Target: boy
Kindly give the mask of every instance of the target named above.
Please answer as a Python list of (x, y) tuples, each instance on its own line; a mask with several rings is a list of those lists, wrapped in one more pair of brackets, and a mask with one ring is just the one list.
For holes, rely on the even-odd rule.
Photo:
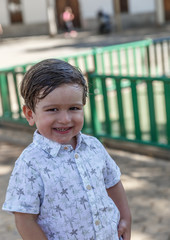
[(125, 240), (130, 240), (130, 213), (124, 190), (120, 180), (120, 172), (118, 167), (115, 162), (111, 159), (102, 145), (96, 138), (84, 135), (80, 132), (83, 126), (83, 107), (86, 103), (87, 89), (86, 83), (84, 78), (80, 71), (64, 61), (53, 59), (47, 59), (33, 66), (25, 75), (21, 85), (21, 94), (24, 99), (25, 103), (23, 107), (23, 111), (30, 126), (36, 125), (37, 129), (34, 135), (33, 142), (25, 149), (16, 162), (14, 169), (11, 176), (3, 209), (14, 213), (17, 229), (24, 240), (95, 240), (117, 240), (122, 237)]

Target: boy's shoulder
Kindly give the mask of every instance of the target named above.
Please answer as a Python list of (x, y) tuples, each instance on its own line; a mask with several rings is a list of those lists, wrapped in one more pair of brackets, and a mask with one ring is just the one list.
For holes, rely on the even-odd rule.
[(28, 160), (33, 159), (35, 160), (40, 158), (42, 154), (42, 152), (40, 148), (36, 148), (38, 147), (33, 143), (31, 143), (23, 150), (18, 159), (24, 159), (24, 161), (30, 161)]
[(15, 168), (18, 169), (26, 169), (23, 171), (31, 171), (35, 172), (40, 173), (43, 169), (51, 164), (52, 160), (51, 156), (42, 149), (35, 144), (33, 143), (32, 143), (26, 147), (22, 152), (18, 158), (15, 163)]
[(82, 134), (83, 139), (86, 143), (88, 145), (93, 146), (91, 145), (99, 146), (101, 146), (99, 147), (103, 146), (101, 142), (95, 137), (90, 135)]

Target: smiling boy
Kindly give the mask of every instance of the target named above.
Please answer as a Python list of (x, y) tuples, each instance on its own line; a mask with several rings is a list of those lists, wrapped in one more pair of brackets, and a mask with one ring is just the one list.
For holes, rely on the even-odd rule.
[(83, 126), (84, 115), (83, 108), (86, 102), (87, 90), (86, 82), (80, 71), (64, 61), (53, 59), (47, 59), (33, 66), (25, 75), (21, 85), (21, 94), (24, 99), (25, 103), (23, 107), (23, 111), (28, 122), (31, 126), (36, 125), (37, 129), (34, 135), (33, 142), (25, 149), (16, 162), (15, 166), (10, 179), (3, 210), (14, 212), (17, 229), (24, 240), (103, 240), (117, 240), (121, 238), (125, 240), (130, 240), (131, 217), (125, 193), (120, 178), (120, 171), (118, 167), (108, 154), (103, 146), (96, 138), (82, 134), (81, 130)]

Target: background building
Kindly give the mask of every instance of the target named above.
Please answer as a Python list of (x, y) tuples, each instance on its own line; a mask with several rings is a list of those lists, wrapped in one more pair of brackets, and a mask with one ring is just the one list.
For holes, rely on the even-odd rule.
[[(115, 31), (117, 25), (121, 24), (122, 28), (126, 28), (144, 26), (153, 24), (157, 23), (158, 16), (161, 14), (162, 18), (161, 25), (166, 21), (170, 20), (170, 0), (141, 0), (143, 1), (135, 0), (35, 0), (0, 0), (0, 22), (4, 29), (4, 36), (17, 36), (41, 34), (47, 34), (49, 31), (49, 20), (53, 14), (53, 18), (53, 19), (57, 24), (57, 28), (59, 32), (63, 30), (63, 24), (61, 19), (61, 15), (65, 7), (66, 6), (70, 6), (75, 14), (74, 24), (76, 28), (84, 30), (97, 30), (98, 25), (97, 20), (97, 14), (99, 10), (102, 10), (110, 15), (112, 22), (113, 31)], [(52, 6), (53, 13), (49, 11), (49, 6)], [(119, 6), (118, 11), (116, 7), (117, 3)], [(114, 16), (119, 16), (119, 20)]]

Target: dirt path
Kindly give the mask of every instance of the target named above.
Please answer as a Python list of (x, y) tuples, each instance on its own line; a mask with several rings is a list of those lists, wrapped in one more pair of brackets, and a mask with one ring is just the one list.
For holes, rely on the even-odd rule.
[[(121, 151), (116, 151), (112, 149), (107, 149), (119, 165), (122, 172), (122, 180), (127, 193), (128, 198), (133, 218), (132, 235), (132, 240), (170, 240), (170, 162), (152, 158), (150, 157), (133, 154)], [(19, 144), (15, 145), (11, 143), (3, 142), (1, 138), (0, 147), (0, 205), (2, 206), (5, 196), (6, 189), (11, 171), (15, 161), (24, 147)], [(18, 234), (15, 227), (13, 216), (6, 213), (0, 210), (0, 240), (21, 240), (21, 238)], [(22, 138), (25, 139), (24, 145), (30, 141), (30, 135), (26, 136), (20, 136), (20, 140), (23, 142)], [(16, 135), (11, 136), (11, 140)]]

